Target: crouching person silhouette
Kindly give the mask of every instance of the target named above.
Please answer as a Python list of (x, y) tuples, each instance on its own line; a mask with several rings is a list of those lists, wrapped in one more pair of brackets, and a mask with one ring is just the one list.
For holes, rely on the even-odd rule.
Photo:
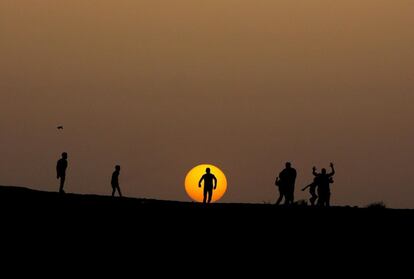
[[(316, 175), (312, 183), (303, 188), (302, 191), (304, 191), (309, 188), (309, 192), (311, 196), (309, 200), (312, 206), (314, 206), (316, 205), (316, 201), (318, 198), (318, 196), (316, 192), (316, 189), (318, 185), (318, 178)], [(316, 168), (314, 166), (313, 168), (313, 172), (316, 172)]]
[(119, 178), (121, 167), (118, 165), (115, 166), (115, 171), (113, 172), (111, 180), (112, 192), (112, 197), (114, 197), (116, 192), (117, 190), (118, 192), (120, 197), (122, 197), (122, 195), (119, 184)]
[(206, 172), (201, 178), (199, 181), (199, 187), (201, 188), (203, 180), (204, 182), (204, 194), (203, 203), (210, 203), (212, 199), (213, 193), (213, 188), (216, 189), (217, 185), (217, 178), (211, 172), (210, 168), (208, 168), (207, 167)]

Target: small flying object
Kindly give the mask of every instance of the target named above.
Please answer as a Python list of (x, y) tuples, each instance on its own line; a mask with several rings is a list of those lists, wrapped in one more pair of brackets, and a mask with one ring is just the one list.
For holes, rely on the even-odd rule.
[(63, 130), (63, 126), (58, 126), (57, 129), (59, 130)]

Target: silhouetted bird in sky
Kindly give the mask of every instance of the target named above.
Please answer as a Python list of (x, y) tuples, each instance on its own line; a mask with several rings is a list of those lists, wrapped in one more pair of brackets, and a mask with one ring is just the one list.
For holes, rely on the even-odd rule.
[(57, 129), (59, 130), (63, 130), (63, 126), (58, 126)]

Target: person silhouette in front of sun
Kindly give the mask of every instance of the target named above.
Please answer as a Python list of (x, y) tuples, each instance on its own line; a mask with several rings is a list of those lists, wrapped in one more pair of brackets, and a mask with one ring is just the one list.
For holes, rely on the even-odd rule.
[(321, 171), (321, 173), (317, 173), (316, 171), (316, 167), (313, 168), (313, 174), (317, 180), (318, 188), (318, 196), (319, 196), (317, 204), (319, 206), (326, 207), (330, 207), (330, 196), (331, 198), (330, 184), (334, 182), (333, 177), (335, 173), (335, 171), (333, 163), (330, 163), (331, 171), (330, 173), (327, 173), (327, 171), (324, 167)]
[(116, 192), (117, 190), (118, 192), (120, 197), (122, 197), (122, 195), (119, 184), (119, 178), (121, 167), (118, 165), (115, 166), (115, 171), (113, 172), (111, 180), (112, 192), (112, 197), (114, 197)]
[(199, 187), (201, 188), (203, 180), (204, 182), (204, 194), (203, 203), (210, 203), (212, 199), (213, 192), (213, 188), (216, 189), (217, 185), (217, 178), (211, 172), (210, 168), (208, 168), (207, 167), (206, 172), (201, 178), (199, 181)]
[(285, 193), (285, 205), (292, 204), (293, 204), (294, 200), (294, 195), (295, 183), (297, 175), (297, 174), (296, 170), (292, 167), (290, 162), (285, 163), (285, 168), (279, 175), (279, 182), (282, 188)]
[(65, 193), (63, 189), (64, 187), (66, 176), (66, 172), (68, 165), (68, 164), (67, 160), (68, 156), (66, 152), (63, 152), (62, 155), (61, 159), (58, 160), (56, 167), (57, 175), (57, 179), (60, 179), (60, 185), (59, 192), (60, 194), (64, 194)]

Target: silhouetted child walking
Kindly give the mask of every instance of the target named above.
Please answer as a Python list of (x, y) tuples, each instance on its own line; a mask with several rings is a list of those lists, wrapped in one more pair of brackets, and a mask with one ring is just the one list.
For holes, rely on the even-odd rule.
[(111, 185), (113, 190), (112, 193), (112, 197), (114, 197), (117, 190), (121, 198), (122, 196), (119, 184), (119, 178), (121, 167), (118, 165), (116, 165), (115, 168), (115, 170), (112, 175), (111, 181)]
[(59, 192), (60, 194), (64, 194), (65, 193), (63, 189), (64, 187), (66, 176), (66, 172), (68, 165), (68, 164), (67, 160), (68, 156), (66, 152), (63, 152), (62, 155), (61, 159), (59, 159), (56, 166), (57, 178), (58, 179), (60, 179), (60, 183)]
[(275, 183), (279, 190), (279, 197), (275, 204), (275, 205), (279, 205), (282, 201), (284, 197), (285, 199), (285, 204), (287, 200), (286, 192), (285, 188), (279, 177), (277, 177)]

